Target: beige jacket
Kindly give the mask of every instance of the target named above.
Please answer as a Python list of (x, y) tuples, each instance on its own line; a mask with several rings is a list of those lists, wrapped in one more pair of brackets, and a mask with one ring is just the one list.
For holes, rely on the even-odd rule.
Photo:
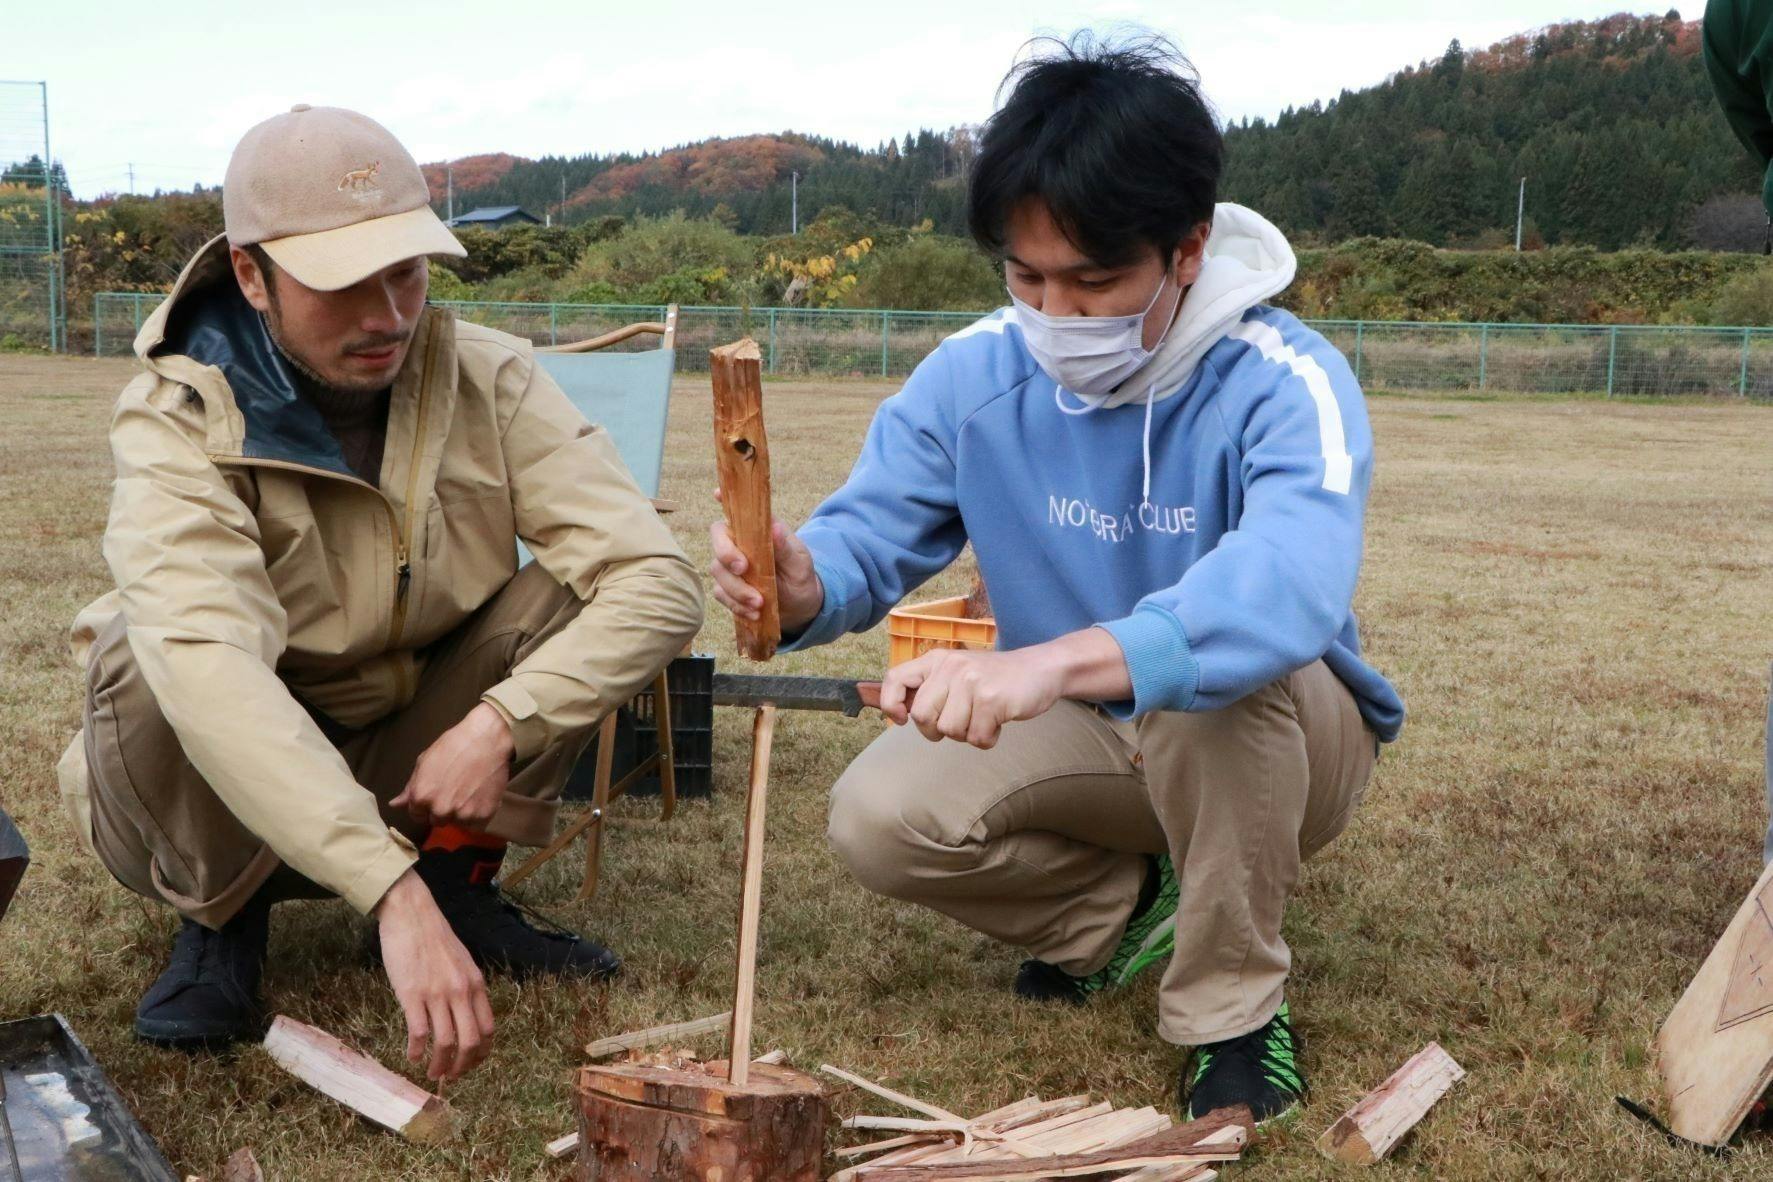
[[(192, 763), (232, 811), (291, 867), (367, 912), (414, 859), (295, 695), (345, 726), (362, 727), (410, 703), (426, 647), (459, 625), (515, 574), (517, 537), (587, 606), (484, 697), (511, 723), (519, 761), (596, 722), (644, 686), (697, 632), (702, 605), (698, 576), (601, 429), (588, 424), (533, 358), (530, 343), (427, 307), (392, 391), (380, 490), (353, 476), (316, 411), (297, 396), (287, 367), (233, 281), (223, 238), (200, 250), (135, 341), (146, 371), (122, 391), (109, 434), (117, 474), (103, 550), (117, 589), (81, 611), (72, 631), (74, 657), (83, 665), (93, 637), (119, 611), (141, 671)], [(91, 833), (79, 736), (60, 766), (62, 789), (84, 838)]]

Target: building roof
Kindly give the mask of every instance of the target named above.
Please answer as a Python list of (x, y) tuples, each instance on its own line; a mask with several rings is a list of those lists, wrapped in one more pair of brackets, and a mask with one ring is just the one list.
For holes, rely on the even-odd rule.
[(534, 222), (541, 221), (518, 206), (481, 207), (448, 220), (447, 225), (452, 226), (502, 221), (513, 216), (519, 216)]

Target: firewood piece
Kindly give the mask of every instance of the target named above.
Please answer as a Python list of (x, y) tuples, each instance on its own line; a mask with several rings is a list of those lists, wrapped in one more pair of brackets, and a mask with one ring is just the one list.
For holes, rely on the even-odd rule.
[(1241, 1107), (1214, 1112), (1203, 1118), (1112, 1149), (1091, 1153), (1057, 1155), (1020, 1161), (982, 1161), (975, 1164), (941, 1164), (874, 1165), (859, 1167), (853, 1175), (860, 1182), (1032, 1182), (1040, 1179), (1078, 1177), (1121, 1171), (1129, 1172), (1151, 1166), (1170, 1166), (1237, 1159), (1247, 1139), (1247, 1129), (1255, 1123), (1248, 1109)]
[(753, 1065), (783, 1065), (786, 1060), (786, 1052), (780, 1049), (776, 1049), (755, 1057), (751, 1061)]
[(1464, 1077), (1465, 1072), (1438, 1043), (1431, 1042), (1340, 1118), (1318, 1140), (1317, 1147), (1327, 1158), (1357, 1164), (1374, 1164), (1386, 1157), (1398, 1143), (1454, 1084)]
[(279, 1014), (272, 1023), (262, 1045), (280, 1066), (312, 1087), (371, 1120), (414, 1141), (429, 1144), (445, 1142), (456, 1133), (453, 1110), (440, 1098), (351, 1048), (321, 1030)]
[(733, 541), (748, 561), (743, 580), (763, 595), (762, 613), (756, 622), (735, 617), (738, 650), (752, 660), (765, 661), (772, 657), (781, 638), (773, 544), (769, 452), (762, 411), (761, 353), (755, 340), (748, 338), (710, 350), (716, 452), (721, 501)]
[(624, 1063), (584, 1067), (579, 1071), (577, 1091), (581, 1143), (576, 1176), (583, 1182), (652, 1182), (657, 1179), (723, 1179), (727, 1182), (817, 1182), (824, 1146), (826, 1107), (823, 1089), (815, 1078), (785, 1067), (753, 1064), (746, 1085), (735, 1085), (726, 1077), (725, 1064), (714, 1062), (679, 1069)]
[(222, 1182), (264, 1182), (264, 1176), (251, 1147), (242, 1147), (229, 1156), (224, 1166), (222, 1174)]
[(938, 1138), (932, 1135), (908, 1134), (902, 1136), (838, 1149), (833, 1152), (833, 1156), (840, 1158), (858, 1157), (914, 1145), (924, 1145), (933, 1144)]
[(1773, 972), (1768, 972), (1768, 961), (1773, 959), (1773, 866), (1766, 867), (1662, 1026), (1655, 1043), (1667, 1106), (1668, 1126), (1675, 1134), (1703, 1145), (1720, 1146), (1728, 1143), (1753, 1106), (1773, 1082)]
[(580, 1133), (572, 1132), (547, 1143), (544, 1150), (551, 1159), (561, 1159), (572, 1155), (577, 1152), (580, 1142)]
[(776, 713), (774, 705), (759, 706), (754, 719), (751, 777), (748, 789), (742, 855), (742, 889), (738, 928), (735, 988), (729, 1055), (731, 1084), (742, 1087), (747, 1081), (750, 1063), (750, 1042), (755, 994), (756, 960), (760, 911), (768, 777)]
[(667, 1044), (726, 1028), (732, 1019), (731, 1010), (714, 1016), (654, 1027), (596, 1040), (585, 1047), (586, 1054), (594, 1062), (614, 1057), (624, 1052)]

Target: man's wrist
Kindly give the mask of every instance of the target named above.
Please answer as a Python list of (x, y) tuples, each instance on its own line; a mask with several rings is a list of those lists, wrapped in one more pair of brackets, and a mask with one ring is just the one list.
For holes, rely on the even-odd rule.
[(1122, 650), (1113, 636), (1100, 627), (1091, 627), (1056, 638), (1038, 647), (1044, 660), (1052, 662), (1058, 671), (1061, 697), (1091, 701), (1119, 700), (1131, 694), (1131, 677)]
[(472, 709), (466, 719), (473, 727), (476, 733), (484, 735), (504, 761), (509, 762), (515, 755), (515, 739), (511, 728), (502, 711), (492, 704), (483, 700)]

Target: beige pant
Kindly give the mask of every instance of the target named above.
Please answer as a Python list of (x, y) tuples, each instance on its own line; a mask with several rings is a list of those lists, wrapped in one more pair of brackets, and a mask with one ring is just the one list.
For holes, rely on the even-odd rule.
[[(185, 915), (212, 928), (224, 923), (276, 873), (273, 889), (279, 896), (324, 894), (281, 864), (269, 845), (240, 822), (190, 764), (138, 669), (119, 618), (97, 638), (89, 658), (83, 732), (91, 802), (91, 835), (98, 857), (121, 883), (143, 896), (170, 903)], [(425, 835), (408, 814), (385, 807), (403, 789), (419, 754), (474, 707), (483, 691), (504, 678), (528, 653), (577, 615), (581, 603), (537, 564), (530, 564), (463, 625), (428, 649), (412, 704), (362, 729), (346, 729), (317, 714), (316, 719), (364, 787), (382, 803), (386, 823), (417, 842)], [(574, 741), (548, 749), (514, 770), (505, 798), (487, 830), (508, 840), (537, 846), (551, 840), (561, 788), (592, 734), (590, 730)], [(218, 720), (218, 725), (240, 725), (239, 720)]]
[(1157, 712), (1123, 724), (1086, 705), (1067, 701), (1038, 719), (1009, 725), (991, 751), (952, 741), (930, 743), (913, 727), (892, 728), (866, 748), (835, 785), (830, 807), (829, 839), (861, 883), (875, 892), (928, 906), (1080, 976), (1101, 969), (1113, 954), (1139, 894), (1149, 854), (1170, 853), (1180, 886), (1173, 955), (1161, 983), (1159, 1033), (1166, 1040), (1185, 1047), (1237, 1036), (1263, 1025), (1278, 1009), (1291, 958), (1281, 933), (1283, 911), (1304, 860), (1342, 832), (1357, 807), (1377, 757), (1377, 743), (1348, 690), (1320, 660), (1215, 713)]

